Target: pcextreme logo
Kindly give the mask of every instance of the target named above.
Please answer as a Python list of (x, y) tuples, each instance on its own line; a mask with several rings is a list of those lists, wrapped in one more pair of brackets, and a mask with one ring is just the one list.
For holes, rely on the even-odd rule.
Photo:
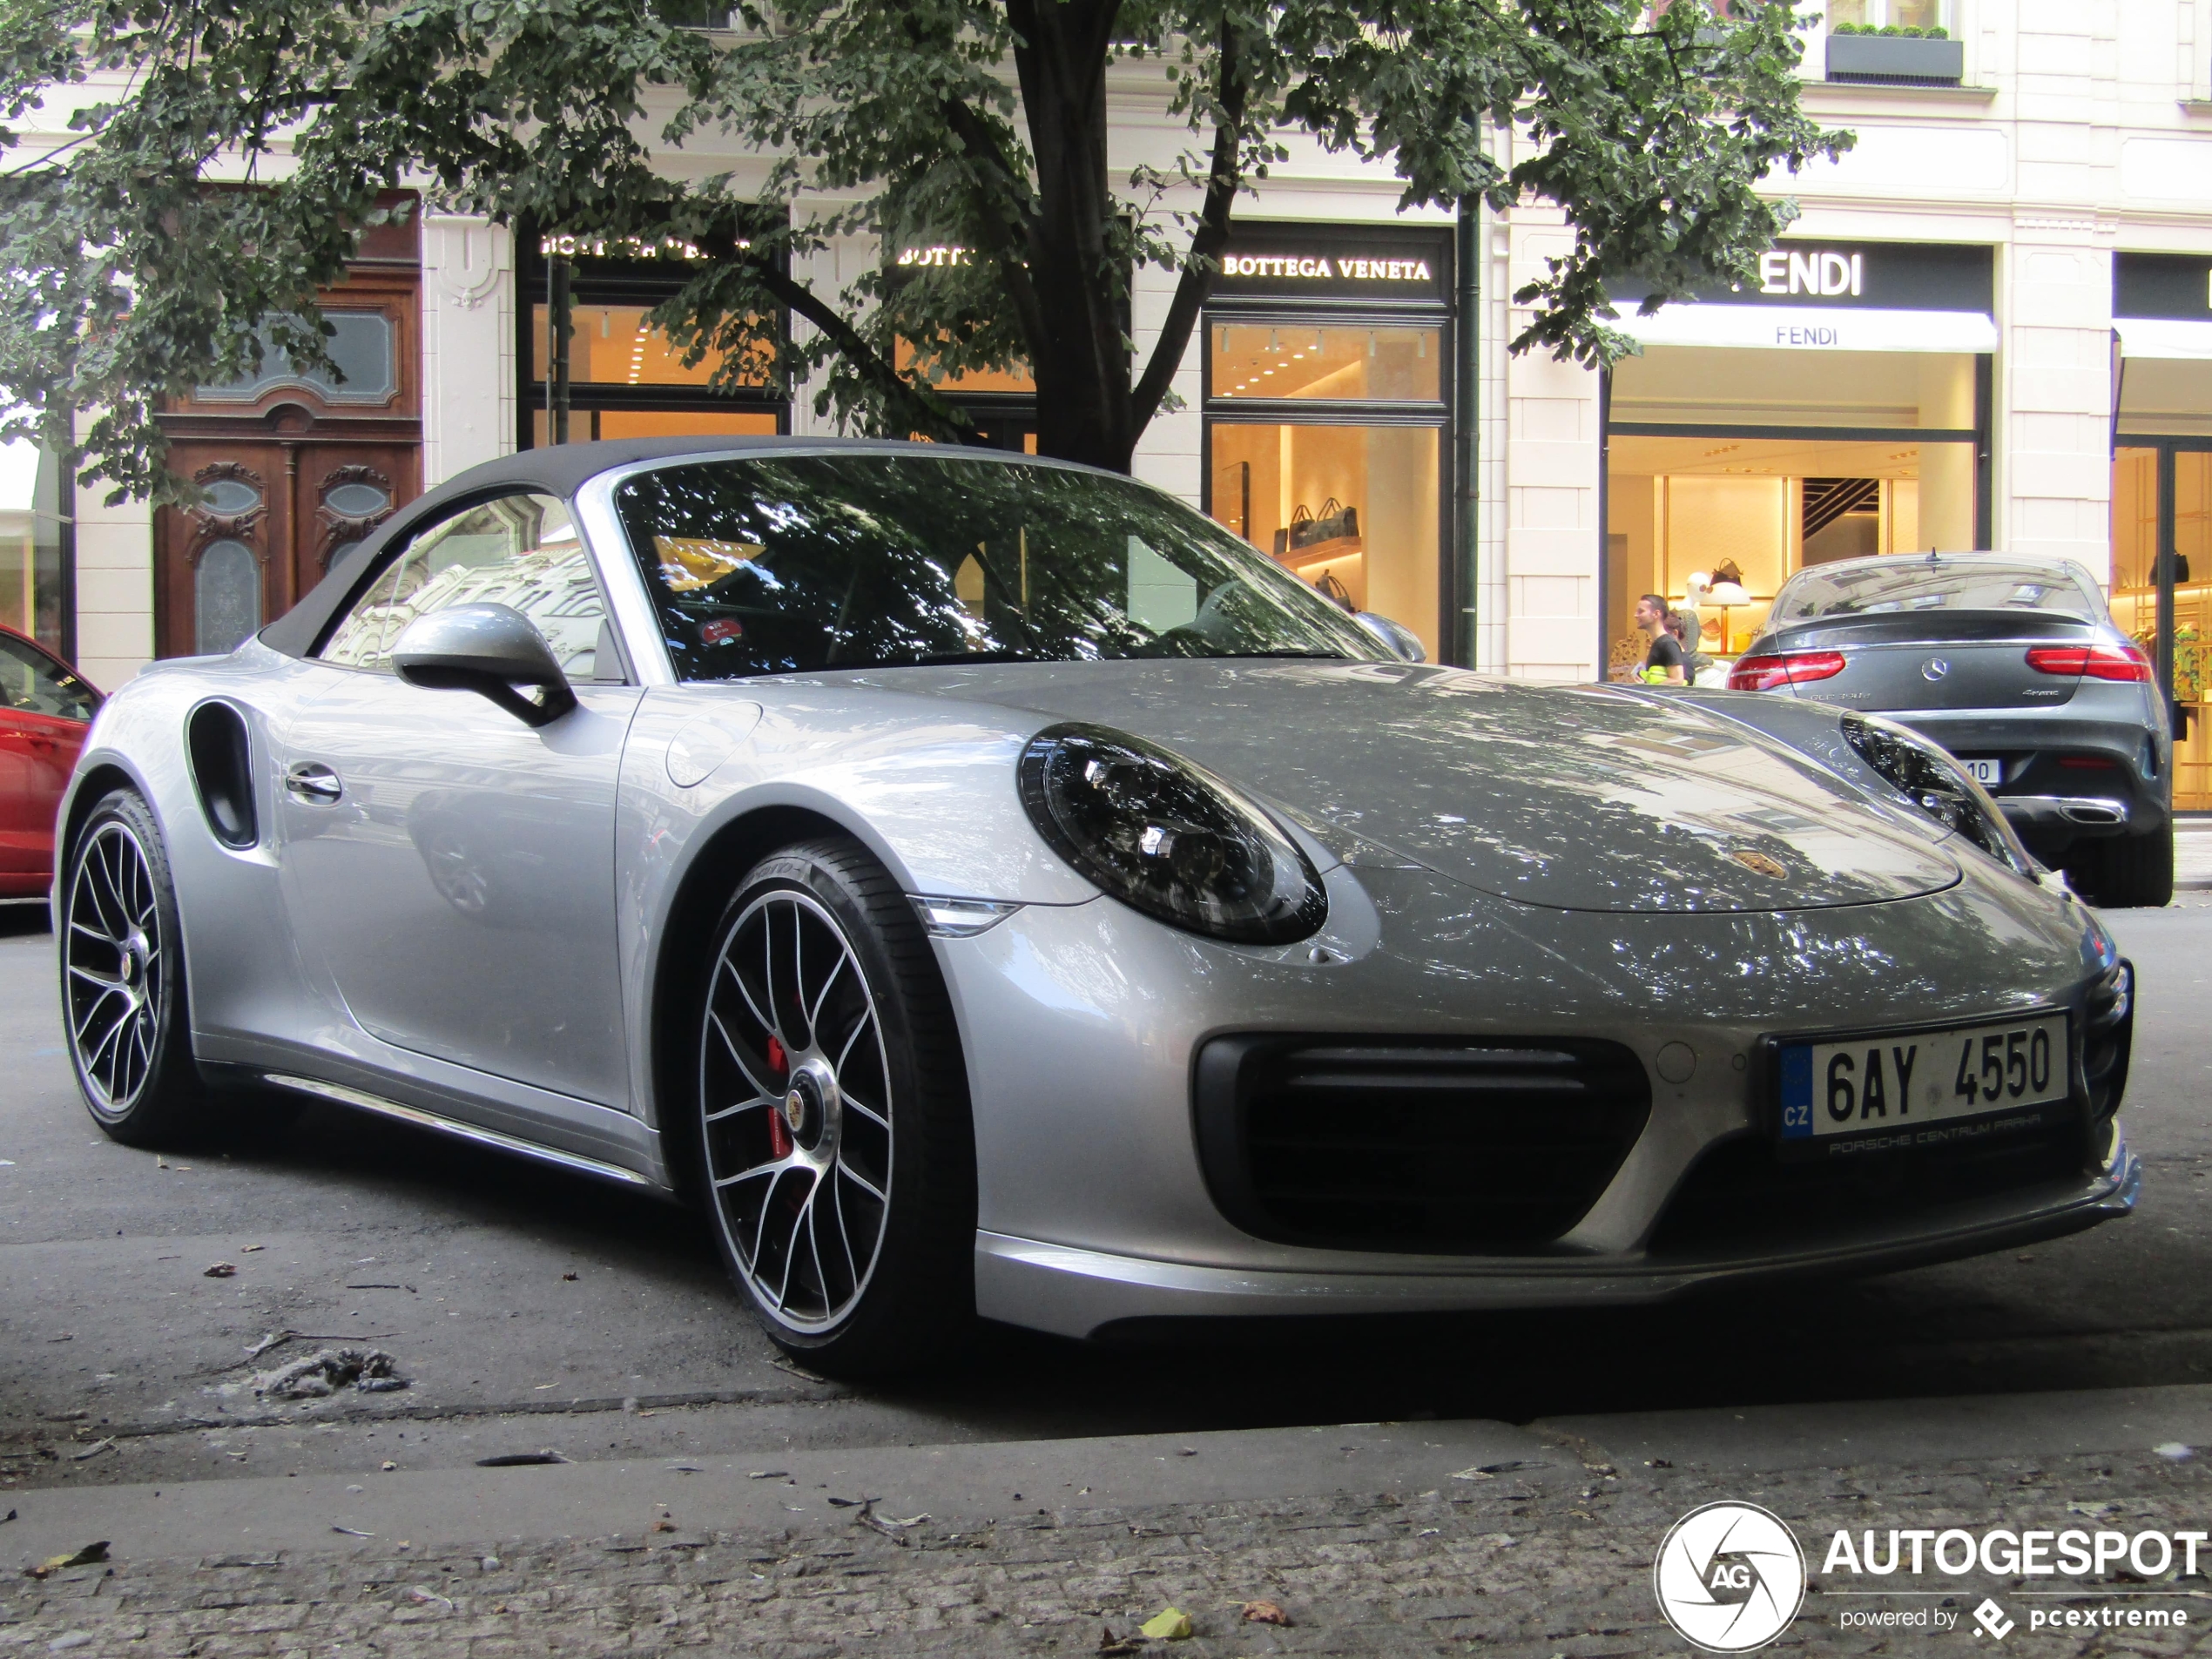
[(1654, 1591), (1662, 1614), (1677, 1634), (1700, 1649), (1725, 1655), (1748, 1652), (1768, 1644), (1789, 1628), (1803, 1603), (1806, 1580), (1805, 1559), (1791, 1528), (1776, 1515), (1755, 1505), (1723, 1501), (1701, 1506), (1678, 1520), (1662, 1542), (1654, 1567)]

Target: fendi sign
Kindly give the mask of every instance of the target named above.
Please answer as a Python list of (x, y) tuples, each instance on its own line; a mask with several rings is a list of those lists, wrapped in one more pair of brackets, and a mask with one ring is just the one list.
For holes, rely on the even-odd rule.
[[(1993, 248), (1979, 245), (1784, 241), (1758, 257), (1754, 280), (1735, 287), (1719, 286), (1699, 291), (1695, 302), (1714, 306), (1749, 306), (1987, 314), (1992, 308), (1994, 270)], [(1649, 285), (1635, 278), (1608, 280), (1608, 297), (1624, 315), (1649, 293)]]

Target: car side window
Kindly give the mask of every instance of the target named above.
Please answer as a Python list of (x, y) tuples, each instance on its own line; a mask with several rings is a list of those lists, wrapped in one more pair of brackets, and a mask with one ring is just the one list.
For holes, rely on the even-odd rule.
[(9, 636), (0, 634), (0, 708), (89, 722), (98, 709), (98, 698), (90, 686), (40, 651)]
[(470, 506), (420, 532), (361, 595), (334, 629), (318, 655), (325, 662), (382, 672), (392, 672), (391, 654), (401, 634), (415, 617), (461, 604), (490, 602), (508, 605), (527, 616), (545, 637), (570, 679), (620, 678), (618, 664), (599, 662), (606, 619), (605, 605), (566, 503), (548, 496), (531, 493), (502, 496)]

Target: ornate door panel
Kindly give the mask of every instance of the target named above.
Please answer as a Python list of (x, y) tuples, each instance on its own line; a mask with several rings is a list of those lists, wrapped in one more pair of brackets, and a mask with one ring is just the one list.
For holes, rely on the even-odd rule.
[(319, 298), (338, 373), (300, 368), (272, 347), (257, 374), (175, 400), (163, 415), (173, 469), (211, 492), (198, 509), (163, 509), (157, 526), (157, 651), (163, 656), (227, 651), (287, 610), (323, 577), (332, 561), (420, 491), (418, 271), (412, 221), (370, 233), (347, 280)]
[(291, 511), (285, 452), (274, 445), (178, 442), (171, 449), (171, 466), (207, 492), (205, 504), (194, 509), (163, 509), (157, 521), (158, 651), (163, 657), (228, 651), (290, 604), (288, 562), (273, 556), (291, 547)]

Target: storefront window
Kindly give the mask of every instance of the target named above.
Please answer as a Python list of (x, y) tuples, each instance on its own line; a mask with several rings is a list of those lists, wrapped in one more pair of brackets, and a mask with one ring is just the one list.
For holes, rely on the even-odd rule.
[[(725, 354), (710, 351), (695, 365), (687, 365), (664, 331), (648, 323), (651, 307), (602, 305), (577, 302), (571, 307), (571, 332), (568, 344), (569, 376), (572, 383), (637, 386), (708, 386), (725, 361)], [(547, 373), (549, 341), (551, 338), (548, 307), (542, 302), (534, 307), (532, 378), (543, 381)], [(772, 365), (772, 353), (757, 349), (744, 361), (738, 383), (747, 386), (765, 385)]]
[(2155, 657), (2158, 639), (2159, 552), (2161, 536), (2161, 459), (2170, 462), (2173, 629), (2170, 685), (2180, 717), (2175, 734), (2175, 805), (2182, 810), (2212, 810), (2212, 451), (2171, 439), (2163, 443), (2123, 435), (2114, 454), (2113, 485), (2113, 565), (2111, 609), (2114, 622)]
[(1447, 661), (1457, 646), (1447, 624), (1443, 530), (1451, 380), (1447, 371), (1451, 269), (1449, 233), (1412, 226), (1249, 226), (1226, 253), (1204, 324), (1207, 403), (1206, 506), (1216, 520), (1350, 610), (1373, 611), (1402, 624), (1420, 637), (1431, 660)]
[[(1724, 664), (1754, 638), (1782, 582), (1800, 569), (1837, 560), (1906, 551), (1970, 550), (1977, 544), (1976, 358), (1973, 354), (1840, 351), (1818, 355), (1817, 374), (1803, 353), (1752, 348), (1654, 346), (1615, 366), (1608, 420), (1607, 628), (1608, 671), (1642, 661), (1650, 643), (1632, 621), (1638, 597), (1652, 591), (1698, 613), (1701, 650), (1716, 662), (1700, 683), (1718, 682)], [(1714, 588), (1737, 603), (1720, 604), (1708, 596)], [(1713, 580), (1732, 571), (1734, 589)]]
[(1432, 427), (1215, 423), (1211, 431), (1211, 508), (1216, 519), (1353, 610), (1375, 611), (1402, 622), (1420, 636), (1433, 659), (1437, 654), (1440, 429)]
[(35, 638), (58, 654), (68, 656), (71, 644), (67, 636), (64, 598), (72, 532), (71, 492), (58, 457), (27, 440), (0, 444), (0, 624)]
[(1437, 401), (1442, 394), (1439, 328), (1399, 327), (1305, 327), (1254, 324), (1246, 326), (1217, 326), (1210, 331), (1211, 383), (1217, 397)]
[[(1034, 376), (1026, 366), (1008, 369), (974, 369), (954, 374), (940, 374), (932, 383), (939, 392), (953, 395), (970, 394), (1004, 394), (1034, 397), (1035, 389)], [(918, 364), (925, 361), (911, 341), (897, 341), (894, 354), (895, 367), (904, 374), (914, 374)]]
[(708, 349), (694, 363), (651, 318), (655, 309), (681, 290), (700, 253), (678, 241), (608, 241), (549, 235), (519, 273), (523, 290), (531, 295), (521, 397), (526, 442), (534, 447), (559, 442), (670, 435), (772, 435), (783, 429), (786, 405), (772, 395), (776, 354), (772, 342), (753, 341), (732, 361), (729, 354)]

